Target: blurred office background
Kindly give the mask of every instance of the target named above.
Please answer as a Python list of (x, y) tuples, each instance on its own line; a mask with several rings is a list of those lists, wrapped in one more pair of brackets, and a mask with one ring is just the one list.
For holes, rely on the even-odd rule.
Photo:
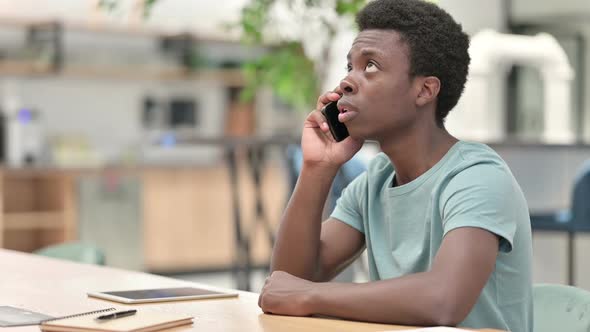
[[(274, 232), (297, 175), (297, 142), (303, 118), (312, 105), (308, 98), (335, 86), (344, 73), (345, 55), (355, 34), (350, 15), (365, 1), (353, 0), (310, 1), (202, 0), (0, 0), (0, 195), (0, 248), (42, 253), (54, 245), (53, 255), (71, 256), (75, 253), (96, 249), (106, 265), (156, 273), (228, 287), (258, 291), (268, 266)], [(488, 143), (505, 158), (527, 196), (534, 227), (534, 277), (536, 282), (570, 283), (590, 290), (590, 264), (583, 255), (590, 249), (590, 216), (571, 210), (590, 203), (589, 190), (580, 187), (586, 182), (582, 165), (590, 160), (590, 49), (590, 3), (586, 0), (471, 0), (441, 0), (436, 3), (451, 13), (463, 26), (479, 47), (473, 55), (484, 70), (473, 69), (464, 99), (449, 118), (449, 129), (460, 137)], [(362, 260), (346, 273), (346, 280), (367, 280)], [(258, 40), (256, 18), (263, 11), (271, 19)], [(357, 161), (362, 166), (378, 149), (370, 142)], [(350, 174), (341, 174), (336, 183), (341, 187), (351, 180)], [(256, 7), (262, 3), (272, 3), (268, 8)], [(312, 76), (296, 77), (311, 70)], [(523, 50), (509, 47), (516, 42)]]

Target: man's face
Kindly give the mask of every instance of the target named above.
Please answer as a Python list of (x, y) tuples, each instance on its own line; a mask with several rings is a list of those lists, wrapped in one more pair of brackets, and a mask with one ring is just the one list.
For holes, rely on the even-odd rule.
[(419, 91), (409, 76), (408, 46), (401, 41), (398, 33), (392, 30), (366, 30), (359, 33), (352, 45), (348, 57), (348, 74), (341, 82), (341, 88), (344, 94), (337, 104), (340, 110), (339, 120), (346, 125), (352, 137), (382, 141), (410, 127), (416, 117), (416, 97)]

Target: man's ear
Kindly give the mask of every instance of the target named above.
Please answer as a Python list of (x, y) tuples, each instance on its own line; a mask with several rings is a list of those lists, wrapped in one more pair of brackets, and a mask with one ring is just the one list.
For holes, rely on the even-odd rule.
[(437, 77), (433, 76), (422, 77), (419, 81), (418, 94), (416, 100), (416, 104), (419, 108), (429, 103), (434, 101), (437, 97), (439, 93), (441, 85), (440, 81)]

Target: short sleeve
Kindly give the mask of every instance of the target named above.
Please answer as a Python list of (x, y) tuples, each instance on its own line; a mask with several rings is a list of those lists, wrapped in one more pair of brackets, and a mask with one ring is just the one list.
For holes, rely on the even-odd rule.
[(518, 211), (526, 207), (526, 202), (522, 199), (520, 190), (508, 169), (499, 164), (476, 164), (461, 171), (452, 177), (442, 192), (439, 206), (442, 219), (444, 236), (450, 231), (462, 227), (475, 227), (484, 229), (497, 235), (500, 239), (500, 250), (504, 252), (511, 252), (513, 245), (513, 241), (517, 226)]
[(364, 229), (362, 207), (362, 202), (366, 196), (367, 184), (367, 172), (364, 172), (352, 181), (342, 192), (341, 196), (337, 201), (336, 206), (330, 217), (337, 219), (354, 228), (364, 234)]

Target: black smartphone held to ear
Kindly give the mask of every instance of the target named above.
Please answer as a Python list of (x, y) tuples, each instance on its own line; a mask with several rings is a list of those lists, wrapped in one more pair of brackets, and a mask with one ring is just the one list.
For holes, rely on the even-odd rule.
[(322, 108), (321, 112), (326, 119), (328, 125), (331, 133), (334, 139), (338, 142), (342, 141), (350, 135), (345, 125), (338, 120), (339, 111), (337, 107), (337, 102), (334, 101), (329, 103)]

